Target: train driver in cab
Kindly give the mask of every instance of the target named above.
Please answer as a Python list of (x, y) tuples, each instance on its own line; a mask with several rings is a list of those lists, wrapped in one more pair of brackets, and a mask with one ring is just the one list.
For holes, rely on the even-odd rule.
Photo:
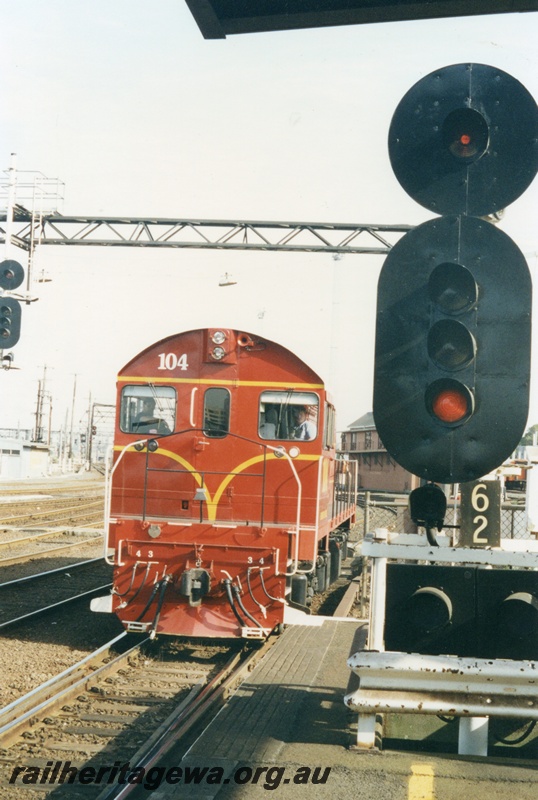
[(316, 437), (316, 425), (308, 417), (308, 413), (305, 406), (298, 406), (293, 409), (293, 415), (294, 427), (292, 433), (294, 439), (311, 440)]
[(156, 416), (155, 407), (155, 399), (151, 397), (143, 397), (140, 409), (138, 413), (134, 418), (132, 424), (132, 432), (143, 434), (155, 434), (166, 435), (172, 433), (165, 420)]

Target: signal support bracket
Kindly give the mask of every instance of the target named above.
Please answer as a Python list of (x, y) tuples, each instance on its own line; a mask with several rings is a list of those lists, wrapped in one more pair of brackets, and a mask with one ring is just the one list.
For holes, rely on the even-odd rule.
[(458, 716), (460, 721), (458, 752), (462, 754), (487, 756), (488, 717), (493, 716), (538, 720), (538, 681), (536, 677), (536, 662), (463, 658), (455, 656), (437, 656), (388, 652), (361, 651), (348, 659), (348, 665), (360, 679), (360, 688), (345, 697), (345, 705), (368, 718), (362, 724), (362, 731), (370, 727), (377, 713), (413, 713)]

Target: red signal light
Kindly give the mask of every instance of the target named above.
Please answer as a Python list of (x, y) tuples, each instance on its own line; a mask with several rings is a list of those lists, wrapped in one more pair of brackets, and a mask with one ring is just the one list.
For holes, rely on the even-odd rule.
[(447, 423), (455, 423), (464, 419), (467, 415), (469, 410), (468, 405), (468, 399), (465, 393), (454, 388), (442, 389), (433, 399), (432, 404), (432, 410), (435, 416), (441, 421)]
[(442, 132), (444, 143), (452, 155), (459, 160), (468, 161), (480, 158), (488, 148), (489, 140), (489, 131), (487, 123), (482, 115), (477, 111), (470, 108), (459, 108), (448, 114), (443, 123)]

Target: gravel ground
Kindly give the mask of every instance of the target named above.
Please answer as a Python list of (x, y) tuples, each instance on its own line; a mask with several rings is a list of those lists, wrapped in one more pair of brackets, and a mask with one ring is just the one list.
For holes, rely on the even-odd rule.
[(5, 706), (79, 661), (98, 647), (112, 639), (123, 631), (121, 624), (112, 614), (95, 614), (89, 610), (89, 600), (85, 600), (75, 610), (71, 609), (68, 616), (64, 613), (48, 614), (40, 619), (20, 627), (17, 632), (5, 633), (0, 639), (0, 672), (2, 679), (0, 690), (0, 707)]
[[(67, 610), (57, 610), (12, 630), (8, 628), (0, 633), (0, 707), (6, 705), (80, 660), (90, 652), (122, 632), (123, 628), (114, 615), (92, 613), (89, 609), (90, 600), (86, 599)], [(11, 484), (2, 484), (2, 496), (11, 503), (9, 495), (12, 490), (29, 495), (39, 492), (57, 496), (63, 492), (76, 505), (80, 496), (92, 496), (102, 482), (94, 476), (84, 476), (30, 481), (21, 481)], [(52, 557), (36, 556), (20, 564), (4, 566), (0, 568), (0, 583), (92, 558), (102, 557), (104, 545), (100, 542), (75, 548), (73, 552), (64, 552)], [(8, 531), (3, 535), (3, 539), (17, 538), (15, 531)]]
[(2, 680), (0, 687), (0, 708), (6, 705), (80, 660), (95, 649), (123, 631), (121, 624), (114, 615), (91, 612), (89, 608), (90, 599), (86, 599), (68, 609), (49, 613), (12, 631), (8, 628), (0, 637), (0, 673)]

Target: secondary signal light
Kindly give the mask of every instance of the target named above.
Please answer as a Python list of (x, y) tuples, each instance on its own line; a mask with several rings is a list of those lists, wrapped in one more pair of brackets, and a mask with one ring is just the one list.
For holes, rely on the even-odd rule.
[(443, 124), (443, 135), (445, 143), (452, 155), (457, 159), (473, 160), (481, 157), (486, 152), (489, 142), (488, 126), (482, 114), (472, 109), (458, 109), (448, 114)]

